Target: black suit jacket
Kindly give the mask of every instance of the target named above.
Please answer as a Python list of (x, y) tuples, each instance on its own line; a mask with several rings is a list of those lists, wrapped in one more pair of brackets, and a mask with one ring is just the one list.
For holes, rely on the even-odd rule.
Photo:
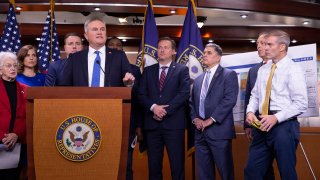
[[(80, 51), (70, 55), (63, 71), (63, 77), (61, 81), (61, 85), (66, 86), (89, 86), (88, 81), (88, 49)], [(126, 56), (124, 52), (113, 49), (106, 48), (105, 72), (105, 82), (104, 87), (120, 87), (124, 85), (122, 80), (126, 73), (130, 72), (130, 65)]]
[[(233, 108), (237, 102), (237, 98), (239, 90), (238, 78), (236, 72), (228, 69), (223, 68), (219, 65), (211, 81), (205, 100), (204, 109), (205, 107), (205, 119), (212, 117), (217, 122), (206, 128), (207, 133), (211, 139), (230, 139), (235, 137), (235, 130), (233, 116)], [(202, 84), (204, 77), (204, 73), (195, 79), (194, 83), (193, 90), (190, 101), (191, 112), (191, 116), (192, 120), (196, 118), (200, 118), (199, 113), (200, 96)], [(201, 131), (196, 130), (196, 135)]]
[[(257, 64), (249, 70), (247, 79), (246, 88), (245, 96), (244, 119), (244, 128), (250, 128), (251, 126), (247, 124), (246, 119), (246, 112), (247, 106), (249, 103), (250, 98), (252, 89), (253, 89), (257, 78), (257, 74), (259, 69), (263, 64), (263, 62), (262, 62), (258, 64)], [(256, 112), (256, 115), (259, 115), (259, 113), (257, 114)]]
[[(139, 102), (143, 105), (144, 109), (144, 129), (149, 130), (161, 128), (162, 129), (184, 129), (186, 125), (185, 120), (185, 114), (186, 105), (188, 101), (190, 90), (190, 83), (189, 70), (185, 65), (179, 64), (172, 62), (170, 66), (165, 80), (164, 85), (162, 92), (160, 92), (159, 85), (159, 64), (155, 64), (151, 66), (145, 68), (142, 77), (140, 84), (139, 95)], [(167, 114), (162, 121), (158, 121), (153, 118), (153, 113), (150, 109), (153, 104), (162, 105), (170, 105), (166, 108)]]

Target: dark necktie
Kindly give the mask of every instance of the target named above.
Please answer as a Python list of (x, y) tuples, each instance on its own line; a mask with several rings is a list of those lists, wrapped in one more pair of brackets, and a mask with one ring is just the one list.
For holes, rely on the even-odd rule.
[(99, 87), (100, 85), (100, 67), (101, 59), (99, 55), (100, 52), (99, 51), (95, 51), (95, 54), (97, 54), (95, 59), (94, 62), (92, 77), (91, 87)]
[(164, 84), (166, 76), (166, 69), (169, 67), (165, 66), (161, 67), (161, 69), (162, 69), (159, 81), (160, 93), (162, 91)]

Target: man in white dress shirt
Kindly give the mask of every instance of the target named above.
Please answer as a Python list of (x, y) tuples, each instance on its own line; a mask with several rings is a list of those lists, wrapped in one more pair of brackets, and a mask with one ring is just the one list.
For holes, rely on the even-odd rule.
[[(296, 117), (306, 111), (308, 106), (306, 81), (304, 73), (300, 66), (291, 60), (287, 55), (290, 39), (289, 35), (285, 32), (278, 30), (270, 31), (266, 36), (266, 54), (267, 58), (272, 60), (259, 69), (256, 83), (252, 92), (249, 103), (247, 107), (247, 116), (246, 121), (250, 124), (255, 124), (254, 119), (259, 118), (261, 125), (259, 129), (255, 128), (253, 131), (253, 140), (249, 150), (249, 155), (247, 164), (245, 168), (245, 179), (250, 180), (263, 179), (274, 158), (276, 159), (280, 174), (281, 179), (296, 180), (297, 176), (295, 167), (296, 165), (296, 151), (300, 136), (299, 127), (299, 123)], [(254, 113), (258, 110), (261, 115), (257, 118)]]

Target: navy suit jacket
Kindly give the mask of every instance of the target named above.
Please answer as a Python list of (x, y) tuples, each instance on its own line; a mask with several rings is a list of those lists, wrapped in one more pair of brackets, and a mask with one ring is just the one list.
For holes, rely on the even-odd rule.
[[(186, 125), (185, 118), (185, 114), (186, 105), (188, 101), (190, 90), (190, 81), (189, 70), (185, 65), (179, 64), (172, 62), (170, 66), (165, 80), (164, 85), (162, 92), (160, 92), (159, 83), (159, 70), (160, 68), (159, 63), (145, 68), (142, 77), (140, 84), (139, 95), (139, 101), (143, 106), (145, 110), (144, 113), (144, 129), (148, 130), (159, 129), (184, 129)], [(166, 108), (167, 114), (162, 121), (158, 121), (153, 118), (153, 113), (150, 109), (153, 104), (162, 105), (170, 105)]]
[(64, 60), (60, 60), (52, 62), (49, 67), (48, 72), (46, 75), (45, 84), (45, 86), (59, 86), (61, 84), (61, 80), (63, 76), (62, 72), (63, 72), (64, 67), (67, 62), (65, 58)]
[[(61, 85), (66, 86), (89, 86), (88, 82), (88, 49), (81, 51), (71, 54), (67, 60), (67, 62), (63, 71), (63, 75)], [(126, 73), (130, 72), (130, 65), (126, 56), (124, 52), (114, 49), (110, 49), (106, 47), (105, 73), (105, 82), (104, 87), (120, 87), (124, 85), (122, 80)]]
[[(205, 109), (205, 119), (212, 117), (217, 122), (206, 128), (206, 130), (210, 138), (215, 139), (230, 139), (235, 138), (235, 130), (233, 118), (233, 108), (237, 102), (237, 98), (239, 89), (238, 80), (236, 72), (228, 69), (223, 68), (219, 65), (213, 77), (209, 86), (208, 92), (206, 96), (204, 105)], [(197, 78), (196, 78), (194, 82), (193, 91), (190, 99), (191, 115), (192, 120), (196, 118), (200, 118), (199, 113), (200, 96), (202, 84), (204, 77), (204, 73)]]
[(132, 73), (135, 78), (135, 82), (133, 88), (132, 86), (131, 101), (131, 119), (130, 128), (134, 129), (138, 127), (141, 127), (142, 119), (142, 108), (138, 101), (138, 95), (140, 83), (141, 76), (141, 72), (139, 68), (137, 66), (130, 64)]
[[(247, 124), (246, 119), (246, 112), (247, 106), (249, 103), (250, 98), (252, 89), (253, 89), (257, 78), (257, 74), (259, 69), (263, 64), (262, 62), (258, 64), (251, 68), (250, 69), (248, 73), (247, 81), (246, 86), (245, 100), (244, 115), (244, 128), (250, 128), (251, 126)], [(257, 114), (256, 112), (256, 115), (259, 115), (259, 113)]]

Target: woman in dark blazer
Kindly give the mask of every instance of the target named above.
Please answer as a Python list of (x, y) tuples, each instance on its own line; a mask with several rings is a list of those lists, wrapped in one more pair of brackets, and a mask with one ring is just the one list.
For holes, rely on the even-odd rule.
[(20, 158), (18, 167), (5, 170), (3, 166), (0, 170), (0, 179), (5, 180), (12, 180), (19, 179), (20, 174), (22, 165), (26, 163), (26, 93), (25, 95), (26, 86), (21, 84), (16, 81), (17, 72), (18, 68), (18, 63), (16, 55), (10, 52), (0, 52), (0, 118), (0, 144), (2, 147), (2, 151), (7, 151), (9, 154), (16, 146), (17, 148), (17, 143), (21, 143)]

